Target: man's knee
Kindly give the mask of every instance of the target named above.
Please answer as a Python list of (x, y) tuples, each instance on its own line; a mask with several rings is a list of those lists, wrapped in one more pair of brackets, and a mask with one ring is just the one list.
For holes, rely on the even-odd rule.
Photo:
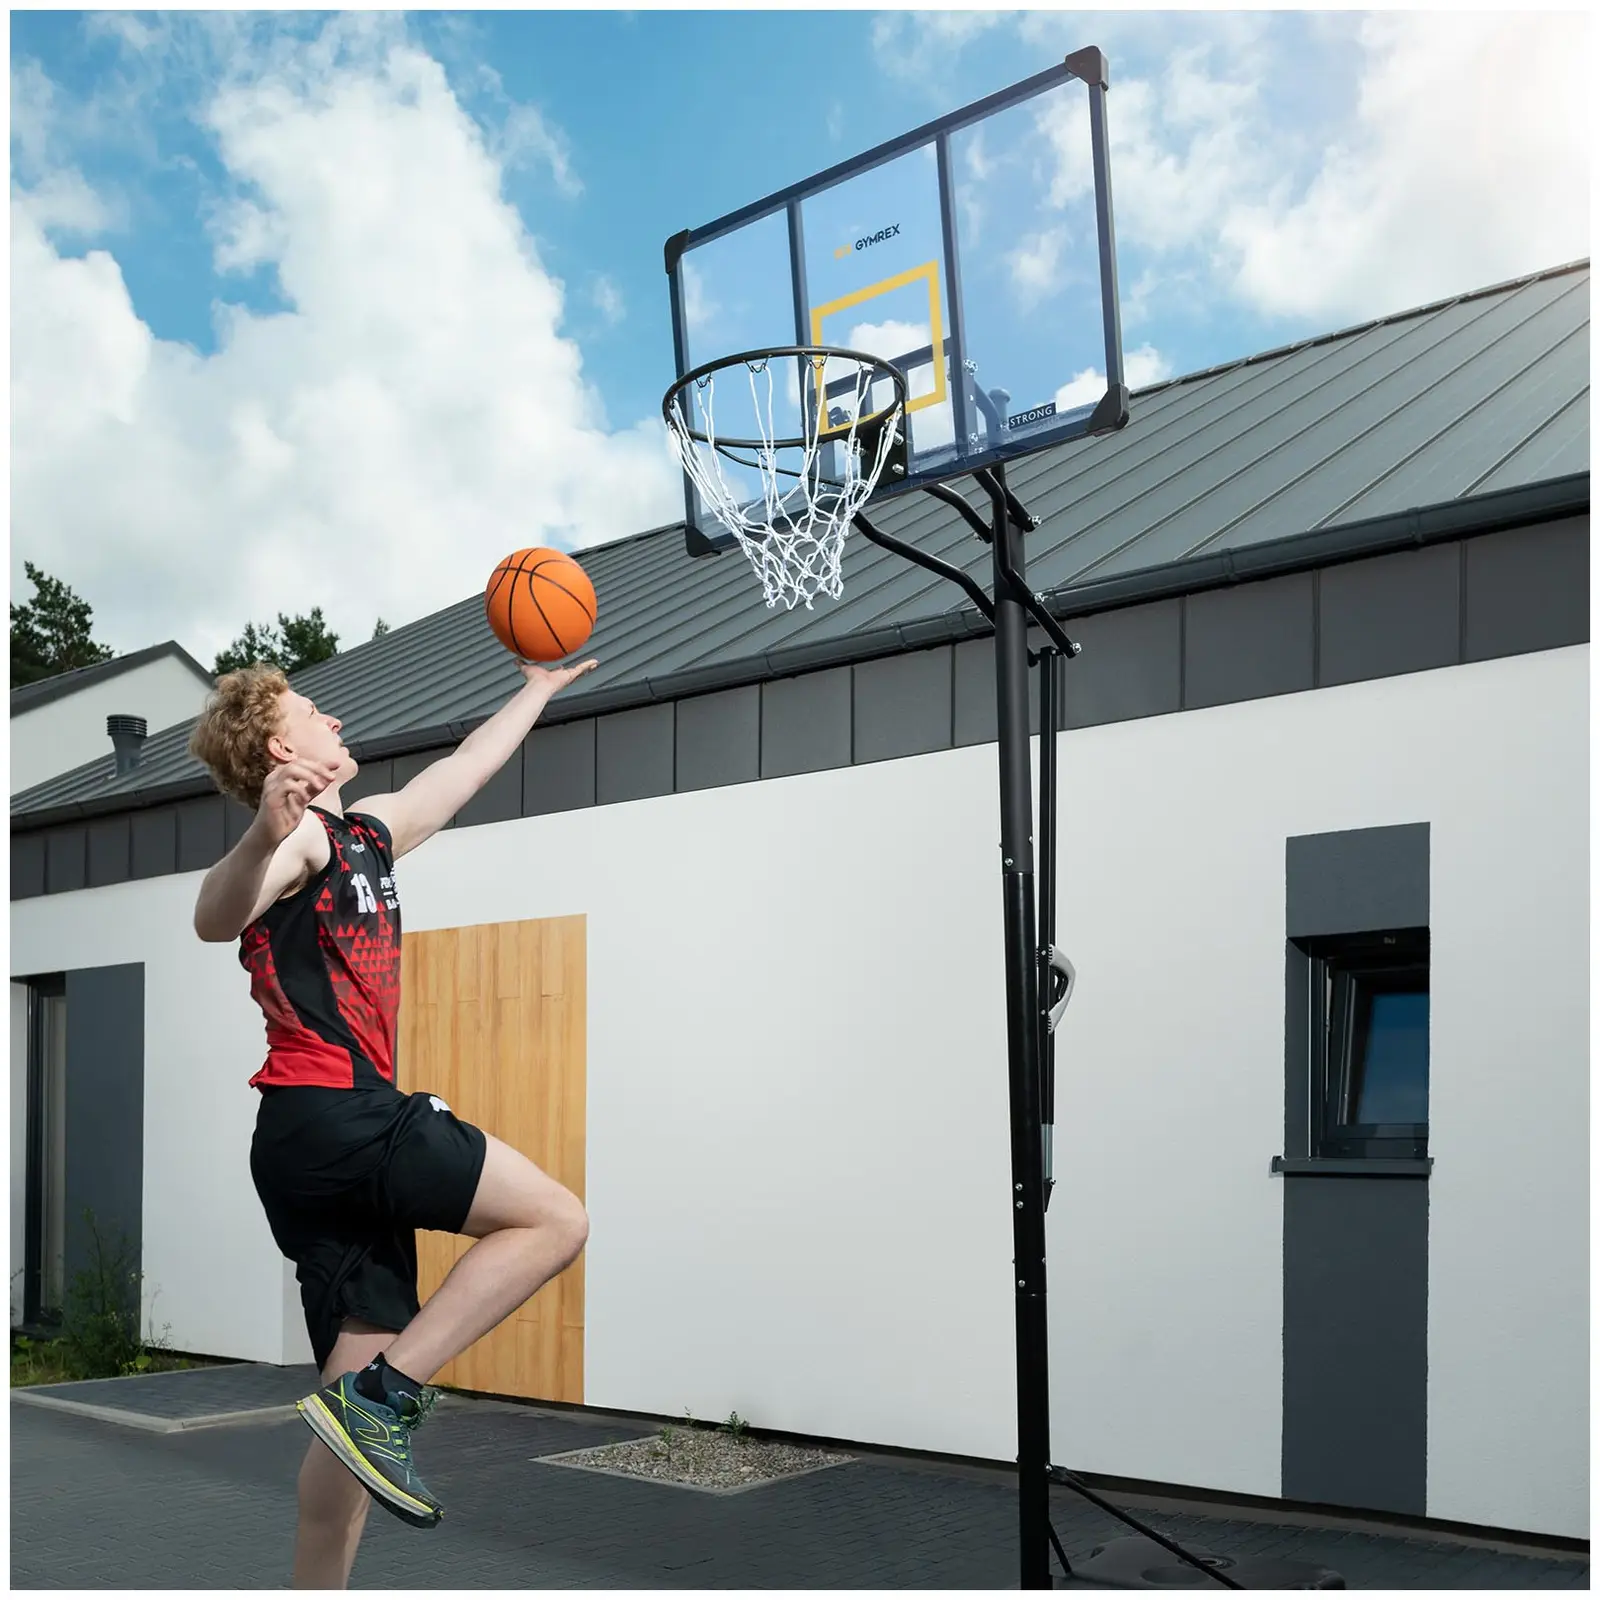
[(577, 1258), (587, 1244), (590, 1228), (589, 1218), (583, 1203), (563, 1188), (560, 1200), (553, 1206), (549, 1225), (561, 1241), (569, 1261)]

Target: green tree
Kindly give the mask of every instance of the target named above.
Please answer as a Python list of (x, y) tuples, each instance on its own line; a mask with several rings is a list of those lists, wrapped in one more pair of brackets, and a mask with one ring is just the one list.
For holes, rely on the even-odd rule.
[(390, 629), (390, 625), (380, 616), (376, 622), (372, 637), (373, 640), (383, 637)]
[(67, 671), (111, 660), (115, 653), (92, 638), (93, 608), (61, 580), (49, 576), (27, 561), (24, 569), (35, 590), (33, 599), (25, 604), (10, 603), (12, 687), (40, 681)]
[(320, 607), (314, 607), (309, 613), (292, 617), (279, 612), (277, 625), (249, 623), (239, 637), (215, 658), (214, 672), (218, 677), (251, 664), (275, 665), (288, 675), (328, 659), (337, 653), (339, 637), (329, 631)]

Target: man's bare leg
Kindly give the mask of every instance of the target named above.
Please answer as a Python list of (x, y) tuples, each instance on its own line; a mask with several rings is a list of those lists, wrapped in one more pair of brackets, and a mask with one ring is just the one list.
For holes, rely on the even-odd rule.
[(493, 1136), (487, 1136), (487, 1152), (475, 1197), (462, 1232), (479, 1240), (459, 1260), (419, 1313), (383, 1352), (390, 1368), (426, 1385), (441, 1368), (497, 1326), (576, 1259), (588, 1238), (588, 1220), (581, 1202), (528, 1159)]
[[(320, 1439), (312, 1439), (298, 1477), (299, 1518), (295, 1545), (292, 1586), (297, 1589), (346, 1589), (371, 1502), (371, 1495)], [(343, 1374), (363, 1368), (390, 1345), (397, 1335), (347, 1318), (322, 1373), (322, 1383), (331, 1383)]]
[(422, 1388), (451, 1360), (499, 1324), (577, 1257), (587, 1240), (588, 1219), (579, 1200), (502, 1141), (489, 1137), (474, 1200), (461, 1231), (477, 1239), (411, 1323), (356, 1373), (336, 1373), (327, 1387), (299, 1403), (300, 1414), (355, 1479), (402, 1520), (423, 1528), (437, 1526), (444, 1509), (414, 1469), (410, 1433), (421, 1416)]

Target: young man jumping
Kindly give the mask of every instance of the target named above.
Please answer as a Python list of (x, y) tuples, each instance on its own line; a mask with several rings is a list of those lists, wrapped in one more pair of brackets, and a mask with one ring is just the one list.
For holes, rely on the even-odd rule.
[[(588, 1217), (577, 1198), (514, 1149), (455, 1116), (436, 1095), (400, 1092), (394, 1079), (401, 929), (394, 863), (443, 827), (515, 754), (552, 696), (597, 665), (591, 661), (558, 670), (523, 663), (524, 687), (503, 707), (397, 793), (367, 797), (346, 813), (339, 795), (357, 772), (336, 717), (323, 713), (274, 669), (251, 667), (220, 678), (189, 744), (222, 789), (256, 813), (241, 841), (204, 877), (194, 914), (195, 933), (205, 942), (238, 942), (253, 996), (265, 1015), (269, 1054), (250, 1083), (261, 1091), (250, 1170), (275, 1241), (294, 1266), (322, 1387), (298, 1405), (316, 1435), (300, 1471), (294, 1586), (345, 1587), (372, 1497), (416, 1527), (435, 1526), (443, 1512), (412, 1464), (412, 1431), (422, 1417), (421, 1390), (440, 1369), (500, 1323), (578, 1257), (588, 1236)], [(425, 1306), (418, 1306), (415, 1231), (418, 1227), (476, 1238)]]

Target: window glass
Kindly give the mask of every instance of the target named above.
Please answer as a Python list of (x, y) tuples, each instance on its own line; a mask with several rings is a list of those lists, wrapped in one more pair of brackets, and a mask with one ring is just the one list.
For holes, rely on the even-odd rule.
[(1424, 990), (1379, 992), (1371, 995), (1361, 1058), (1352, 1064), (1356, 1081), (1352, 1086), (1352, 1120), (1356, 1125), (1395, 1124), (1419, 1124), (1428, 1122), (1428, 1044), (1429, 994)]

